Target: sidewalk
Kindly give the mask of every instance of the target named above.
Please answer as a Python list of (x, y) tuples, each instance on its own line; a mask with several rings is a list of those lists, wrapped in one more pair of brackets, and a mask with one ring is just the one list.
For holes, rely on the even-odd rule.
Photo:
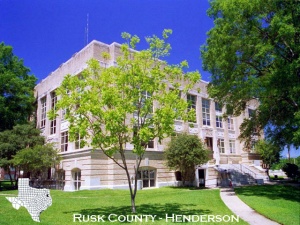
[(251, 225), (280, 225), (276, 222), (272, 221), (261, 215), (252, 209), (237, 197), (237, 196), (232, 188), (221, 188), (220, 190), (220, 194), (221, 198), (225, 204), (231, 211), (237, 215), (242, 219), (247, 222)]

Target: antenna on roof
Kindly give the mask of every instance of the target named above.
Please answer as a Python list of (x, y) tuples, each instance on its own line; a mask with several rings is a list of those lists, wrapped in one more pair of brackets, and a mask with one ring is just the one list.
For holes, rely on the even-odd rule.
[(89, 14), (87, 14), (87, 24), (85, 28), (85, 36), (86, 42), (83, 44), (86, 45), (88, 44), (88, 31), (89, 33), (88, 28)]

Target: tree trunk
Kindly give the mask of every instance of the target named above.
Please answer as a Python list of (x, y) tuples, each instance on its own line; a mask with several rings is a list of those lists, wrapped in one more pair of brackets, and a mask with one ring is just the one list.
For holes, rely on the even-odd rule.
[(269, 169), (267, 167), (266, 171), (268, 178), (268, 180), (270, 180)]
[(12, 179), (10, 167), (8, 165), (7, 170), (9, 175), (11, 186), (15, 185), (13, 183), (13, 181)]
[(131, 196), (131, 203), (132, 209), (132, 213), (136, 213), (135, 199), (135, 196)]
[(132, 208), (132, 213), (136, 213), (135, 201), (136, 189), (137, 184), (136, 179), (136, 173), (135, 176), (134, 189), (133, 191), (132, 186), (129, 171), (128, 173), (128, 169), (126, 166), (125, 169), (127, 177), (129, 187), (130, 191), (131, 204)]

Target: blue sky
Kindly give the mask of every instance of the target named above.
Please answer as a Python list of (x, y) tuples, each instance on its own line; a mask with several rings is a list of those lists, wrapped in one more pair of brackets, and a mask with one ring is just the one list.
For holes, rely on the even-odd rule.
[[(191, 70), (199, 70), (203, 80), (210, 81), (210, 75), (202, 70), (200, 55), (200, 46), (205, 43), (206, 32), (213, 27), (213, 21), (205, 14), (209, 7), (208, 0), (71, 0), (67, 1), (59, 0), (0, 0), (0, 42), (13, 46), (14, 54), (23, 59), (25, 64), (40, 81), (66, 61), (76, 52), (83, 48), (86, 44), (87, 39), (85, 30), (87, 25), (87, 13), (89, 16), (88, 41), (97, 40), (109, 44), (113, 42), (122, 43), (121, 32), (127, 32), (137, 35), (142, 39), (138, 49), (146, 48), (144, 37), (154, 34), (160, 35), (165, 28), (172, 29), (173, 33), (169, 40), (172, 47), (171, 55), (166, 59), (169, 63), (176, 64), (186, 59), (189, 63)], [(300, 155), (299, 151), (292, 149), (291, 156)], [(286, 150), (281, 154), (286, 157)]]
[(15, 55), (24, 59), (25, 65), (30, 68), (32, 73), (40, 79), (44, 78), (72, 56), (76, 52), (83, 48), (86, 43), (85, 29), (87, 22), (87, 14), (89, 14), (88, 38), (89, 42), (95, 39), (108, 44), (115, 42), (122, 43), (121, 32), (127, 32), (138, 35), (142, 40), (139, 49), (146, 48), (144, 37), (154, 34), (161, 35), (164, 28), (173, 29), (173, 34), (170, 39), (172, 48), (171, 55), (166, 60), (170, 63), (176, 64), (186, 59), (190, 65), (190, 70), (199, 70), (203, 75), (202, 79), (209, 81), (209, 74), (202, 72), (200, 56), (200, 46), (205, 43), (206, 33), (213, 25), (212, 20), (205, 15), (209, 5), (207, 0), (92, 0), (74, 0), (70, 1), (54, 0), (0, 0), (0, 41), (4, 41), (8, 45), (13, 46)]

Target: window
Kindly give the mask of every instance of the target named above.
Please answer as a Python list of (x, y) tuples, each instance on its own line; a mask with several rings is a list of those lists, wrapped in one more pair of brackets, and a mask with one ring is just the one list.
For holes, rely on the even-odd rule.
[(50, 134), (55, 134), (56, 132), (56, 119), (55, 119), (51, 121), (50, 122)]
[(41, 122), (40, 127), (43, 128), (45, 127), (46, 119), (46, 97), (43, 97), (41, 100)]
[(191, 117), (193, 118), (190, 118), (189, 122), (196, 122), (196, 102), (197, 96), (189, 94), (187, 94), (188, 112), (189, 111), (194, 110), (195, 114)]
[(235, 150), (235, 141), (233, 140), (229, 140), (229, 149), (231, 154), (235, 154), (236, 153)]
[(219, 153), (225, 153), (225, 148), (224, 139), (218, 139)]
[(210, 101), (207, 99), (202, 99), (202, 113), (203, 125), (211, 126), (209, 125), (211, 125), (210, 120)]
[(193, 109), (192, 108), (196, 110), (196, 96), (194, 95), (187, 94), (187, 98), (188, 106), (189, 109)]
[(216, 102), (215, 103), (215, 111), (218, 112), (222, 112), (222, 105)]
[(219, 128), (223, 128), (222, 119), (222, 117), (220, 116), (216, 116), (216, 127)]
[(68, 131), (64, 132), (62, 132), (61, 135), (61, 152), (65, 152), (68, 151)]
[[(55, 109), (57, 101), (57, 96), (55, 92), (53, 92), (49, 95), (51, 95), (51, 109)], [(56, 118), (50, 122), (50, 134), (55, 134), (56, 132)]]
[(77, 170), (73, 172), (73, 173), (74, 189), (76, 190), (80, 190), (81, 184), (81, 171), (79, 170)]
[(84, 147), (84, 142), (82, 137), (81, 137), (79, 133), (76, 134), (75, 145), (75, 149), (80, 149)]
[(155, 187), (156, 185), (155, 178), (156, 174), (156, 170), (155, 169), (141, 168), (139, 172), (138, 170), (137, 178), (138, 180), (142, 180), (143, 184), (143, 188), (151, 187)]
[(232, 120), (232, 118), (228, 118), (228, 129), (230, 130), (234, 130), (233, 118)]

